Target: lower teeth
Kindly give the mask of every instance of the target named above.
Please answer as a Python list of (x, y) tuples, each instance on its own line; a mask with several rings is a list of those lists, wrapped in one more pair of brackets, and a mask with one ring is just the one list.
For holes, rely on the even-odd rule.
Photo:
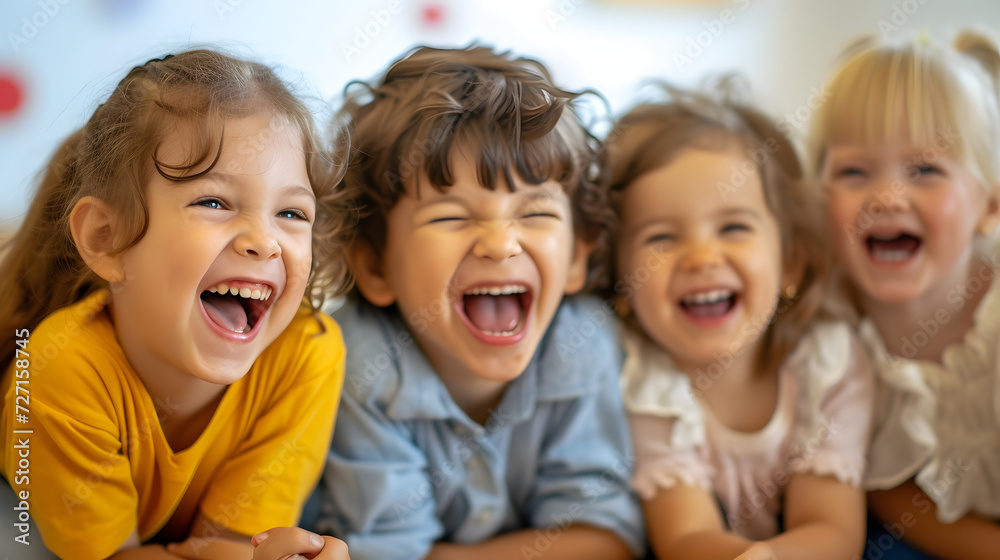
[(890, 251), (881, 250), (879, 251), (874, 251), (873, 256), (878, 260), (895, 262), (905, 260), (910, 256), (911, 252), (902, 250)]

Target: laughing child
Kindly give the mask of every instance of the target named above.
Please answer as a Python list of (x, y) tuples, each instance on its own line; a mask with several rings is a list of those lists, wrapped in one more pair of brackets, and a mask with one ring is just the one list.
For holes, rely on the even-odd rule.
[[(341, 385), (344, 348), (337, 324), (303, 303), (304, 294), (335, 293), (343, 284), (345, 266), (330, 243), (342, 225), (335, 203), (336, 176), (315, 139), (310, 113), (268, 67), (200, 49), (154, 60), (132, 69), (81, 130), (67, 139), (50, 165), (24, 223), (6, 249), (0, 268), (0, 361), (7, 369), (3, 379), (3, 435), (30, 438), (30, 474), (18, 473), (23, 456), (7, 441), (0, 469), (20, 497), (25, 495), (45, 545), (61, 558), (267, 558), (261, 549), (255, 556), (250, 536), (275, 526), (293, 525), (322, 467)], [(304, 550), (328, 559), (347, 557), (341, 542), (327, 539)]]
[(628, 558), (643, 551), (641, 510), (627, 488), (631, 467), (628, 433), (617, 387), (619, 363), (608, 310), (591, 299), (563, 299), (586, 286), (590, 251), (603, 239), (607, 207), (592, 179), (595, 157), (590, 138), (569, 106), (577, 96), (554, 86), (542, 64), (478, 48), (443, 50), (420, 48), (393, 64), (379, 82), (351, 95), (345, 109), (353, 152), (345, 183), (359, 219), (347, 257), (358, 288), (335, 316), (343, 327), (350, 352), (338, 425), (321, 485), (322, 511), (315, 527), (345, 539), (355, 559), (470, 558)]

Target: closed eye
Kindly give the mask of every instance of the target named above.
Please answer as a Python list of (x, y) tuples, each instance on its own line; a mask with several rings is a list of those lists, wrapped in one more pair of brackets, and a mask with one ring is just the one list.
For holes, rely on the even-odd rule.
[(458, 222), (466, 220), (466, 218), (457, 216), (447, 216), (433, 219), (428, 222), (429, 224), (440, 223), (454, 222)]
[(841, 168), (836, 169), (833, 174), (833, 177), (837, 178), (858, 177), (863, 177), (866, 175), (866, 171), (862, 167), (846, 166)]
[(911, 174), (915, 176), (921, 176), (930, 175), (941, 174), (944, 172), (939, 167), (929, 164), (919, 164), (921, 165), (916, 165), (911, 168)]
[(659, 233), (650, 236), (646, 238), (645, 243), (648, 244), (654, 244), (672, 242), (676, 240), (676, 236), (674, 234), (666, 233)]
[(548, 212), (535, 212), (522, 216), (522, 219), (537, 218), (549, 218), (560, 219), (560, 216), (556, 214)]
[(741, 223), (730, 223), (724, 225), (719, 231), (724, 234), (729, 233), (737, 233), (748, 232), (752, 230), (748, 225)]

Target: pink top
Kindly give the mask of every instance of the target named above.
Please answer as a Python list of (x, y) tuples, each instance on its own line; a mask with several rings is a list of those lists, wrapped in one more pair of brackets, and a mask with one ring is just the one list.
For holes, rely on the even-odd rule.
[(793, 475), (804, 472), (831, 477), (858, 488), (863, 477), (874, 395), (874, 377), (863, 350), (845, 323), (827, 322), (815, 325), (802, 338), (797, 348), (780, 368), (778, 404), (767, 426), (756, 432), (737, 432), (720, 423), (701, 399), (693, 393), (688, 375), (678, 370), (664, 350), (645, 338), (627, 331), (624, 336), (626, 355), (621, 384), (636, 451), (636, 466), (632, 485), (644, 500), (652, 499), (659, 490), (672, 488), (677, 484), (699, 486), (715, 494), (722, 506), (730, 531), (753, 540), (770, 538), (780, 532), (778, 521), (785, 488)]

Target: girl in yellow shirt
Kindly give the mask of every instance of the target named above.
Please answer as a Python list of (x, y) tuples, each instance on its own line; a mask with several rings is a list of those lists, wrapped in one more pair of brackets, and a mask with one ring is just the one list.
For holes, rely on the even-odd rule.
[[(344, 349), (338, 325), (317, 310), (326, 296), (340, 293), (346, 282), (336, 238), (341, 225), (335, 189), (339, 175), (315, 137), (310, 114), (269, 68), (204, 49), (153, 60), (131, 70), (86, 125), (63, 144), (51, 163), (21, 229), (4, 250), (0, 270), (0, 367), (8, 366), (2, 380), (3, 474), (24, 506), (17, 516), (34, 519), (45, 545), (58, 556), (77, 558), (248, 558), (255, 553), (249, 537), (271, 527), (296, 525), (300, 509), (319, 475), (327, 449), (342, 382)], [(346, 546), (328, 537), (302, 549), (321, 558), (346, 558)]]

